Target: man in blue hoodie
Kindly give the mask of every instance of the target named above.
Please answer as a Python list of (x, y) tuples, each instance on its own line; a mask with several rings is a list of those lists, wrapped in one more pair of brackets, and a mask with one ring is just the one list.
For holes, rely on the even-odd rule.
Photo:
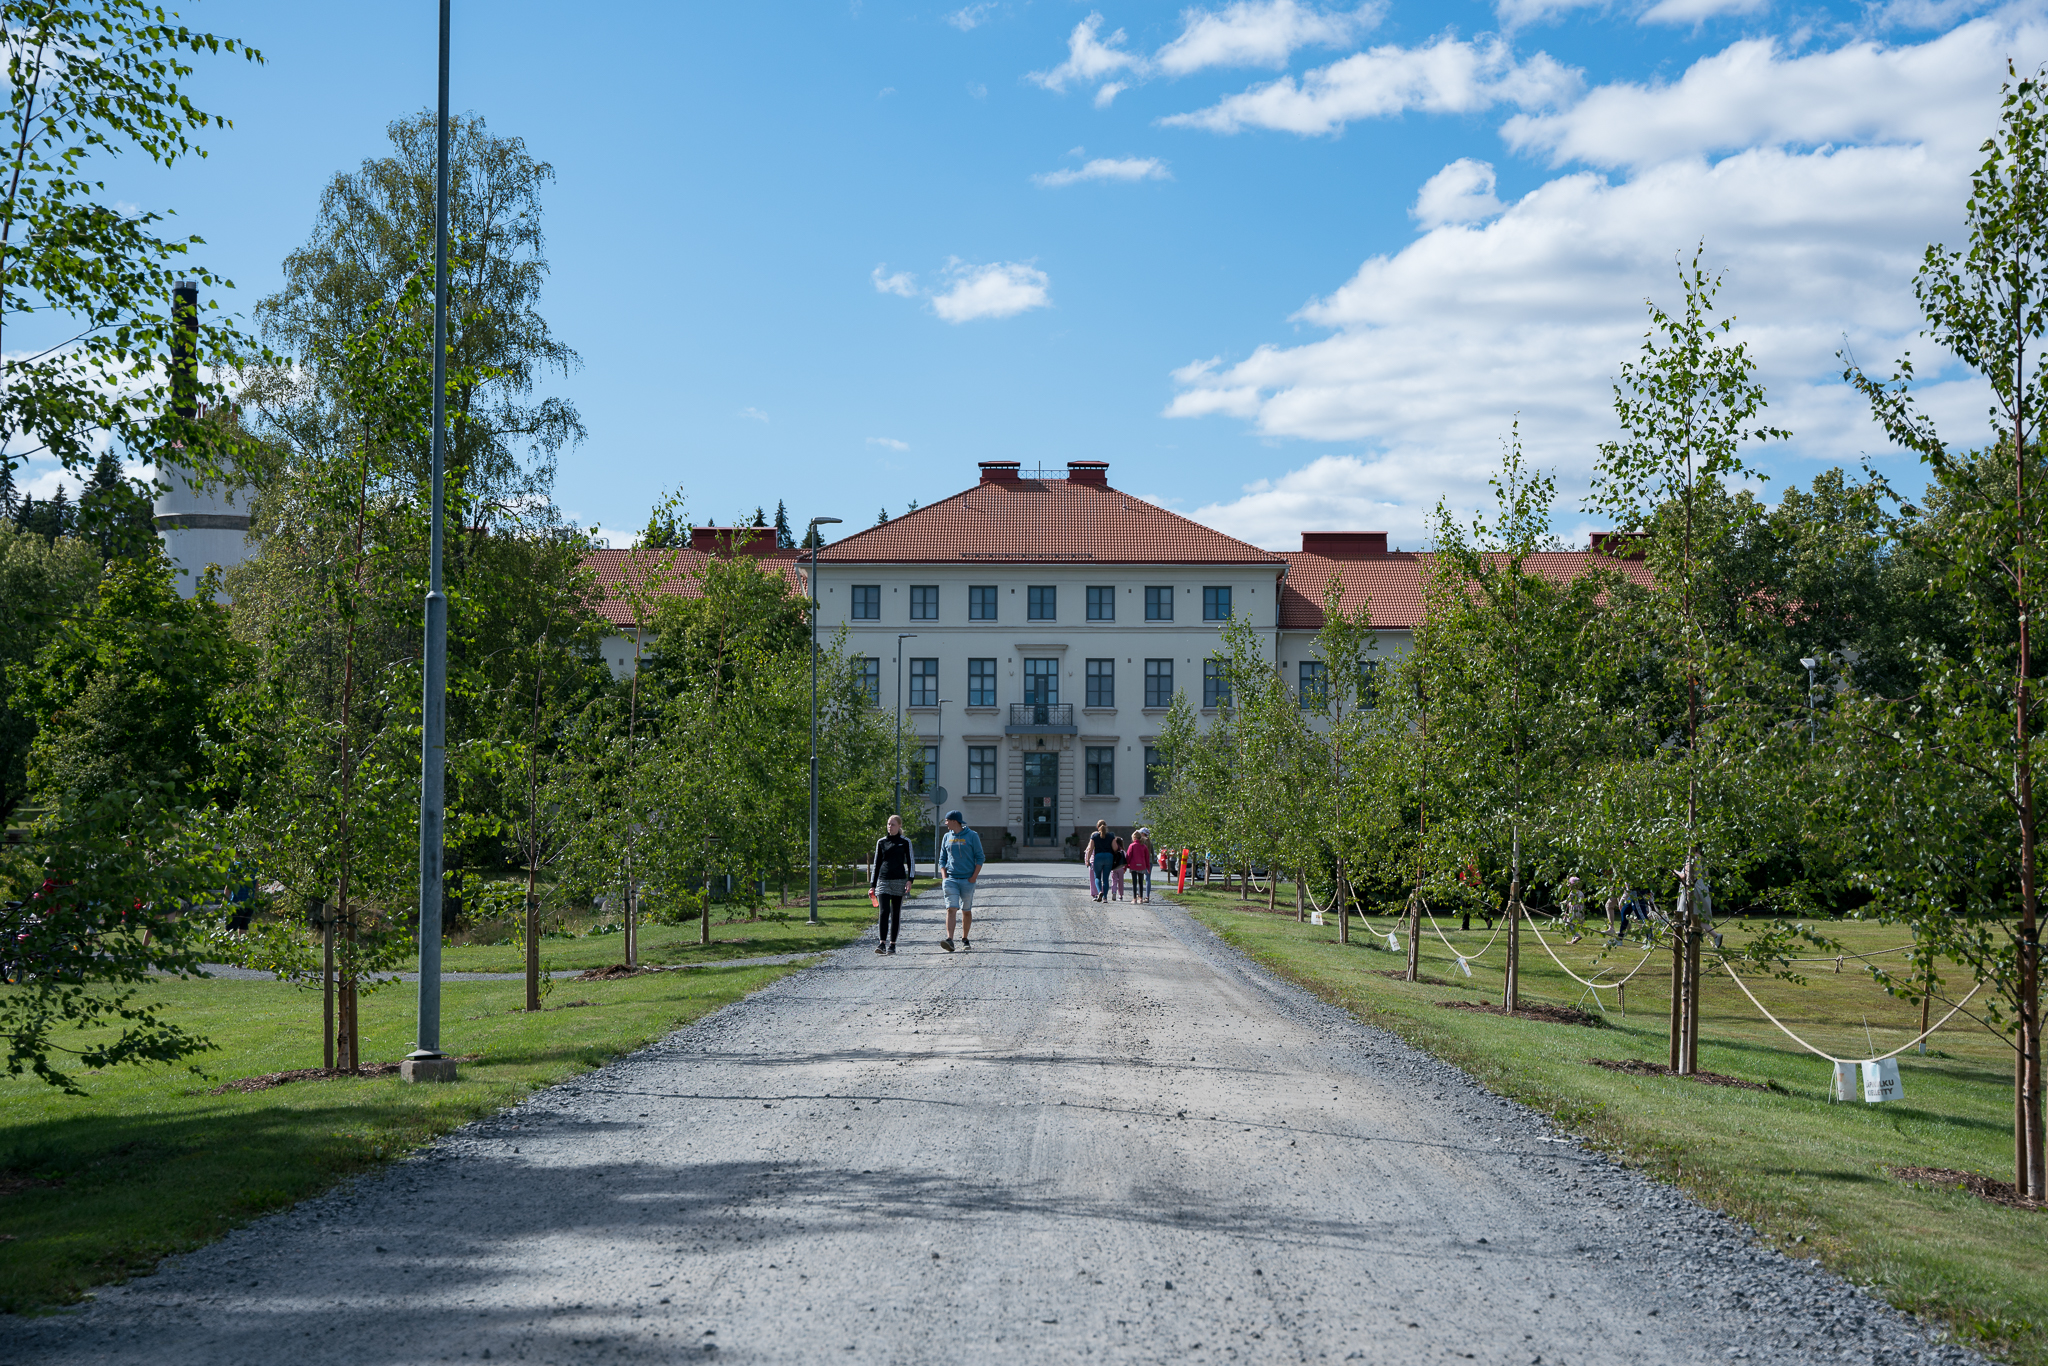
[(946, 833), (942, 837), (938, 858), (947, 908), (947, 930), (940, 946), (947, 952), (954, 952), (953, 935), (956, 911), (959, 916), (961, 947), (971, 948), (971, 926), (975, 884), (985, 860), (978, 834), (966, 825), (963, 812), (955, 810), (945, 814)]

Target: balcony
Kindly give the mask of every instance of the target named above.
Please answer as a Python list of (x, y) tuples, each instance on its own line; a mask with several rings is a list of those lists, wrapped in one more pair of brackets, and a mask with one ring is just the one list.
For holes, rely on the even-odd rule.
[(1073, 704), (1027, 702), (1010, 704), (1007, 730), (1008, 734), (1077, 734)]

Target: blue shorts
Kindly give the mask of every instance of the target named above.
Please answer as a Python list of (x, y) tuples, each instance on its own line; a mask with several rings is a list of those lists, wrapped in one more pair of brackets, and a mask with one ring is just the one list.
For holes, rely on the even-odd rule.
[(969, 880), (948, 878), (942, 884), (947, 907), (972, 910), (976, 885)]

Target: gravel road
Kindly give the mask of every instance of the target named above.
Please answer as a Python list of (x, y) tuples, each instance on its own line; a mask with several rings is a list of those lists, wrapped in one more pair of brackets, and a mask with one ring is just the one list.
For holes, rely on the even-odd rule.
[(792, 1362), (1322, 1361), (1535, 1363), (1974, 1362), (1867, 1295), (1751, 1242), (1740, 1227), (1562, 1140), (1532, 1113), (1255, 969), (1175, 908), (1090, 903), (1074, 868), (991, 867), (984, 876), (974, 949), (948, 956), (935, 945), (942, 911), (928, 895), (906, 912), (903, 951), (889, 959), (860, 943), (634, 1055), (455, 1135), (419, 1156), (250, 1227), (66, 1315), (8, 1322), (0, 1335), (8, 1361), (194, 1363), (645, 1362), (699, 1359)]

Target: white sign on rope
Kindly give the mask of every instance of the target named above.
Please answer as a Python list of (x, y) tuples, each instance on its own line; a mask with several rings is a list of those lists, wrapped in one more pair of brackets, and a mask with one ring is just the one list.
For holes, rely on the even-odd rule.
[(1895, 1057), (1861, 1063), (1862, 1097), (1866, 1103), (1877, 1103), (1899, 1099), (1903, 1095), (1898, 1062)]
[(1398, 952), (1400, 947), (1395, 934), (1390, 932), (1385, 935), (1389, 952)]
[(1457, 965), (1464, 975), (1470, 978), (1472, 973), (1467, 959), (1462, 956), (1457, 956)]
[(1832, 1100), (1838, 1102), (1852, 1101), (1860, 1098), (1859, 1064), (1852, 1062), (1836, 1062), (1833, 1068)]
[(1313, 910), (1310, 914), (1309, 923), (1312, 925), (1320, 925), (1324, 924), (1324, 915), (1322, 911), (1318, 910)]

